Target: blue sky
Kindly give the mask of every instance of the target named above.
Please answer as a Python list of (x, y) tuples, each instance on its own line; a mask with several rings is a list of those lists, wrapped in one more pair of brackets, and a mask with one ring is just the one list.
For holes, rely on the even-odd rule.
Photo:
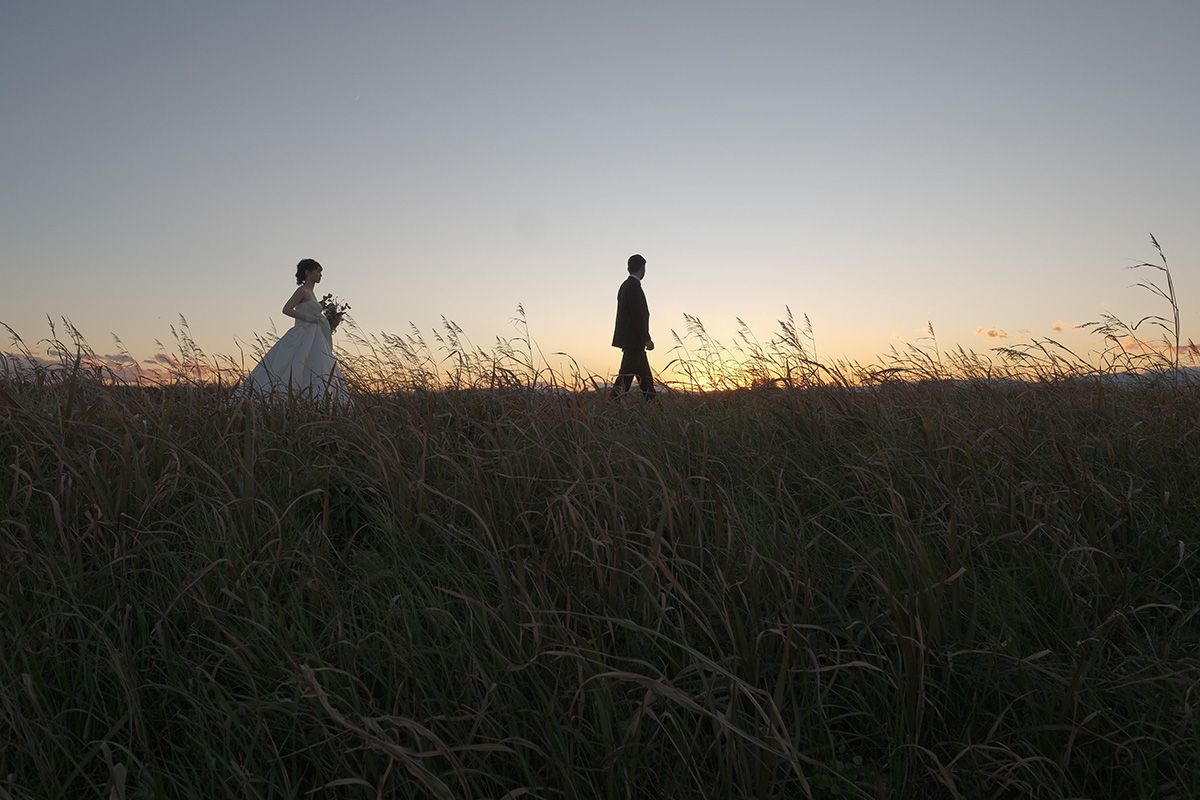
[(868, 361), (934, 326), (941, 345), (979, 350), (1053, 335), (1085, 348), (1093, 339), (1068, 329), (1107, 310), (1132, 319), (1161, 310), (1123, 267), (1155, 256), (1148, 234), (1157, 235), (1174, 267), (1186, 328), (1199, 304), (1200, 132), (1200, 5), (1193, 2), (818, 3), (428, 2), (386, 3), (155, 3), (11, 2), (0, 8), (0, 256), (5, 285), (0, 317), (30, 342), (46, 334), (45, 317), (69, 317), (99, 352), (110, 351), (113, 333), (138, 357), (149, 358), (182, 316), (208, 352), (237, 354), (238, 342), (292, 323), (278, 311), (291, 292), (294, 262), (309, 256), (325, 264), (323, 289), (346, 299), (364, 332), (432, 331), (445, 315), (484, 347), (517, 333), (511, 322), (520, 303), (543, 351), (565, 351), (597, 375), (614, 372), (620, 354), (608, 346), (617, 289), (630, 252), (647, 256), (655, 368), (664, 366), (687, 313), (700, 318), (716, 337), (731, 343), (739, 317), (765, 340), (788, 309), (812, 319), (820, 357)]

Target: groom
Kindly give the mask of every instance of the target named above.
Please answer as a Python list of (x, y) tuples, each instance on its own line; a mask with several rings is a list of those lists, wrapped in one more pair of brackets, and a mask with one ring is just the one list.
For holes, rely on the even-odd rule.
[(628, 259), (628, 277), (618, 291), (615, 329), (612, 345), (622, 350), (622, 360), (614, 388), (614, 397), (622, 395), (631, 388), (633, 377), (637, 376), (642, 393), (648, 400), (655, 395), (654, 383), (646, 352), (655, 348), (649, 333), (649, 308), (641, 285), (646, 269), (646, 259), (637, 253)]

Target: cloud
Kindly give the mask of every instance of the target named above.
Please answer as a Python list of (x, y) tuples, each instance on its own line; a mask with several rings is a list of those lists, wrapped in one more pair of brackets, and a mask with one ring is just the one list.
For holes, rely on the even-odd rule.
[(184, 362), (173, 356), (163, 353), (159, 353), (148, 359), (143, 359), (142, 363), (150, 369), (137, 368), (138, 372), (147, 378), (164, 382), (180, 378), (205, 382), (214, 381), (221, 381), (227, 384), (240, 380), (242, 376), (237, 370), (199, 362)]
[(102, 380), (114, 380), (120, 382), (132, 382), (145, 381), (158, 382), (168, 377), (166, 373), (159, 370), (142, 370), (131, 357), (125, 354), (108, 354), (72, 353), (51, 347), (41, 353), (31, 350), (21, 353), (0, 353), (7, 369), (20, 373), (42, 371), (51, 374), (69, 373), (77, 369), (85, 376)]
[(1059, 320), (1050, 325), (1050, 331), (1055, 334), (1060, 334), (1066, 331), (1079, 329), (1081, 326), (1061, 320)]
[(1006, 339), (1010, 338), (1008, 333), (1002, 329), (991, 329), (980, 327), (975, 330), (976, 335), (984, 336), (993, 339)]
[[(1160, 340), (1149, 340), (1134, 336), (1120, 337), (1120, 346), (1126, 352), (1139, 355), (1157, 354), (1169, 357), (1175, 353), (1175, 348), (1170, 343)], [(1187, 347), (1180, 347), (1181, 353)]]
[(240, 371), (202, 363), (185, 364), (172, 356), (160, 353), (139, 363), (128, 354), (103, 354), (68, 352), (56, 347), (47, 347), (44, 351), (28, 350), (16, 353), (0, 351), (0, 374), (6, 372), (21, 374), (42, 371), (53, 375), (66, 374), (78, 369), (84, 377), (96, 379), (106, 382), (165, 384), (180, 379), (207, 381), (221, 381), (226, 384), (236, 383), (241, 377)]

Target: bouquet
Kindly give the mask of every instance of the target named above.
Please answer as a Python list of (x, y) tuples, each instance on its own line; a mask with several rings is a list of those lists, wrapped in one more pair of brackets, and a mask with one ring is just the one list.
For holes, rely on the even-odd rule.
[(320, 301), (323, 315), (329, 323), (331, 333), (334, 332), (351, 306), (330, 294), (326, 294)]

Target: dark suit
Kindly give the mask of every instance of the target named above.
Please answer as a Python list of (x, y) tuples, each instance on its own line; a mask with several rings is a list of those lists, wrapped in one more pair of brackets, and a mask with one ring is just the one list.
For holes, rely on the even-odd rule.
[(623, 283), (618, 291), (616, 321), (612, 345), (621, 349), (623, 354), (619, 372), (614, 389), (617, 393), (629, 390), (634, 376), (638, 377), (640, 390), (647, 396), (655, 395), (653, 379), (645, 347), (651, 339), (649, 332), (649, 309), (640, 279), (631, 274)]

